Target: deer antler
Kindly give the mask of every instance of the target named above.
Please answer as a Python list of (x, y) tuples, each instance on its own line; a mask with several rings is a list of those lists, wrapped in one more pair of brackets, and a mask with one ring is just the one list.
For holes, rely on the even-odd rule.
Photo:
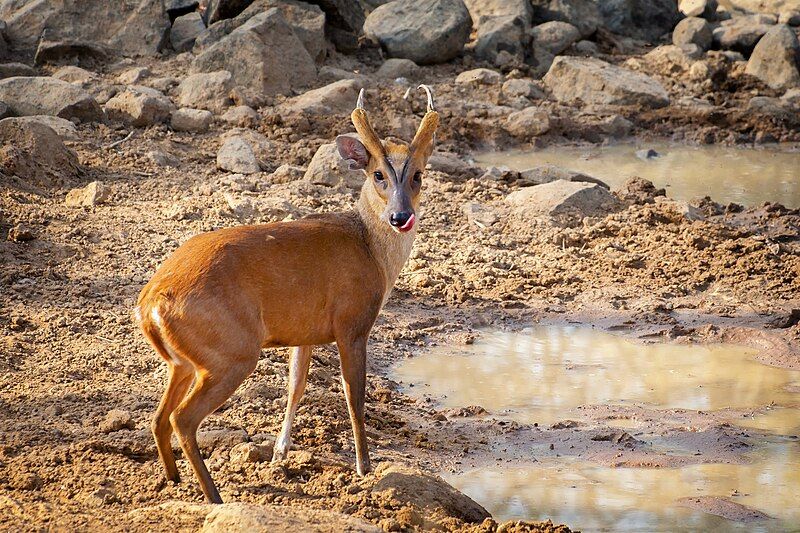
[(356, 107), (351, 114), (351, 119), (360, 138), (365, 147), (373, 157), (383, 159), (384, 155), (383, 147), (380, 140), (371, 125), (367, 114), (363, 106), (364, 94), (364, 90), (362, 87), (357, 100)]
[[(432, 91), (429, 86), (422, 84), (416, 88), (425, 90), (427, 97), (427, 111), (421, 122), (419, 127), (411, 144), (411, 150), (413, 151), (422, 146), (432, 145), (435, 141), (435, 132), (439, 124), (439, 114), (435, 111)], [(411, 87), (405, 92), (404, 99), (410, 95)]]

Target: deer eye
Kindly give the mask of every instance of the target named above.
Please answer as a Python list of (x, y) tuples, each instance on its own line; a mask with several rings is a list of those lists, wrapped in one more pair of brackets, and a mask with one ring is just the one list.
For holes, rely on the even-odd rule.
[(376, 181), (380, 182), (384, 181), (385, 178), (382, 172), (381, 171), (377, 171), (373, 174)]
[(414, 183), (421, 183), (422, 174), (421, 171), (418, 171), (414, 173), (413, 178)]

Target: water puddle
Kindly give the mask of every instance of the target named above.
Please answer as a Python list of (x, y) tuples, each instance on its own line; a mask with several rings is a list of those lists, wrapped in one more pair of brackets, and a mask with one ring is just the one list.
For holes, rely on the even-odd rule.
[[(534, 151), (491, 152), (477, 155), (475, 160), (482, 165), (505, 166), (518, 170), (549, 164), (585, 173), (606, 181), (614, 190), (632, 176), (637, 176), (650, 180), (657, 186), (666, 188), (668, 196), (678, 199), (687, 200), (708, 195), (720, 203), (734, 202), (748, 206), (757, 205), (765, 201), (777, 202), (793, 208), (800, 207), (800, 151), (776, 148), (739, 148), (714, 145), (702, 146), (675, 145), (667, 142), (657, 142), (640, 146), (632, 144), (620, 144), (596, 147), (549, 147)], [(651, 159), (639, 159), (635, 153), (642, 148), (655, 150), (661, 156)]]
[[(609, 405), (648, 410), (679, 409), (709, 412), (717, 410), (725, 418), (731, 409), (758, 409), (753, 417), (730, 412), (730, 423), (770, 434), (752, 448), (745, 464), (705, 464), (671, 468), (608, 468), (573, 457), (536, 456), (541, 462), (513, 467), (491, 466), (447, 477), (450, 482), (482, 504), (498, 518), (552, 518), (584, 531), (689, 531), (706, 530), (779, 531), (800, 526), (800, 444), (794, 436), (800, 431), (800, 372), (766, 366), (754, 360), (754, 350), (734, 345), (709, 345), (639, 344), (621, 337), (586, 328), (537, 326), (518, 333), (487, 332), (473, 345), (457, 347), (438, 346), (417, 357), (405, 360), (394, 369), (394, 376), (410, 394), (430, 396), (443, 407), (479, 405), (495, 415), (544, 426), (567, 419), (586, 420), (586, 411), (578, 406)], [(722, 497), (775, 518), (748, 523), (736, 522), (678, 504), (682, 498)], [(649, 423), (632, 416), (589, 421), (635, 433)]]

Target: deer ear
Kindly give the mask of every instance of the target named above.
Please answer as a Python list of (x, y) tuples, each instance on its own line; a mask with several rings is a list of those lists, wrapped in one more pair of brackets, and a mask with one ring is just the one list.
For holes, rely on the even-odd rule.
[(336, 138), (336, 144), (338, 152), (341, 158), (349, 162), (349, 168), (352, 170), (365, 169), (369, 161), (369, 154), (365, 146), (356, 138), (346, 135), (341, 135)]

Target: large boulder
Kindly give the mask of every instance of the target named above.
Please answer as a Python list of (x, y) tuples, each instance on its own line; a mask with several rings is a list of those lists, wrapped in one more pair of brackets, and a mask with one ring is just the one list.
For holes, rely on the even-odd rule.
[(389, 56), (410, 59), (419, 64), (429, 64), (445, 62), (460, 54), (470, 35), (472, 24), (470, 14), (462, 0), (395, 0), (377, 8), (368, 16), (364, 25), (365, 35), (379, 42)]
[(747, 64), (745, 72), (758, 78), (774, 89), (785, 89), (800, 86), (800, 72), (797, 68), (800, 64), (800, 44), (794, 31), (788, 25), (777, 25), (769, 30), (757, 44)]
[(252, 146), (244, 137), (233, 136), (226, 139), (218, 152), (216, 161), (218, 168), (232, 172), (242, 174), (251, 174), (260, 172), (261, 168), (257, 157)]
[(0, 101), (5, 102), (17, 116), (38, 115), (50, 115), (68, 119), (78, 119), (82, 121), (97, 121), (103, 117), (103, 112), (96, 100), (87, 92), (76, 85), (50, 77), (13, 77), (0, 80)]
[(130, 86), (106, 102), (105, 107), (109, 119), (122, 122), (135, 127), (145, 127), (168, 121), (173, 107), (169, 99), (159, 91), (151, 88), (140, 86)]
[(482, 23), (480, 19), (507, 16), (520, 18), (524, 22), (526, 26), (530, 26), (533, 15), (533, 9), (529, 0), (463, 0), (470, 14), (475, 25), (479, 28)]
[(232, 104), (231, 95), (234, 86), (232, 74), (226, 70), (213, 72), (192, 74), (186, 77), (180, 84), (177, 89), (179, 105), (183, 107), (206, 109), (216, 113), (219, 113)]
[(750, 54), (759, 40), (771, 29), (775, 22), (774, 17), (757, 14), (753, 15), (737, 16), (721, 22), (712, 32), (714, 45), (719, 48), (738, 51), (746, 55)]
[(573, 226), (580, 224), (584, 217), (601, 217), (622, 208), (622, 203), (604, 187), (600, 184), (574, 181), (557, 180), (552, 182), (530, 187), (526, 187), (511, 193), (506, 197), (506, 202), (511, 205), (515, 212), (526, 217), (545, 217), (560, 225)]
[(527, 140), (537, 136), (542, 135), (548, 132), (550, 128), (550, 118), (547, 112), (534, 106), (531, 106), (519, 111), (511, 113), (507, 118), (504, 128), (512, 135), (518, 138)]
[(676, 0), (604, 0), (598, 3), (605, 27), (617, 34), (652, 42), (658, 41), (663, 35), (669, 33), (682, 16), (678, 10)]
[(0, 168), (4, 174), (16, 177), (25, 184), (42, 187), (63, 186), (79, 174), (79, 165), (77, 155), (65, 146), (57, 133), (44, 123), (20, 118), (7, 118), (0, 121)]
[(170, 43), (173, 49), (178, 52), (183, 52), (191, 50), (198, 36), (202, 34), (206, 28), (201, 16), (199, 12), (193, 12), (177, 17), (174, 21), (170, 30)]
[(505, 16), (484, 17), (478, 27), (476, 43), (474, 49), (475, 54), (478, 58), (492, 63), (499, 64), (498, 55), (505, 52), (518, 59), (519, 63), (523, 61), (529, 40), (528, 31), (529, 25), (520, 16), (503, 15)]
[(30, 52), (34, 51), (47, 21), (51, 14), (55, 13), (59, 4), (51, 0), (7, 0), (0, 2), (0, 18), (7, 23), (6, 36), (12, 47), (21, 51)]
[(703, 50), (707, 50), (711, 47), (713, 36), (711, 28), (707, 21), (701, 18), (695, 17), (687, 17), (678, 23), (673, 31), (672, 38), (673, 44), (677, 46), (682, 46), (690, 44), (695, 44)]
[(18, 76), (33, 77), (38, 75), (36, 71), (31, 67), (22, 63), (14, 62), (9, 63), (4, 63), (0, 64), (0, 79)]
[(278, 9), (272, 8), (253, 17), (219, 41), (210, 46), (197, 56), (190, 67), (193, 72), (208, 72), (226, 70), (231, 73), (235, 84), (260, 95), (286, 94), (293, 89), (310, 85), (316, 77), (316, 68), (313, 60)]
[(310, 0), (314, 4), (319, 5), (325, 14), (325, 33), (338, 50), (346, 53), (355, 52), (358, 47), (358, 38), (362, 31), (365, 20), (365, 13), (362, 2), (351, 0)]
[(61, 0), (52, 3), (59, 7), (48, 15), (43, 28), (44, 34), (40, 43), (40, 48), (60, 43), (86, 43), (89, 48), (93, 45), (127, 56), (152, 56), (159, 52), (165, 44), (170, 22), (162, 0), (138, 0), (134, 2), (110, 2), (106, 0)]
[(286, 113), (299, 113), (311, 115), (349, 114), (355, 106), (359, 91), (363, 86), (356, 80), (346, 78), (314, 90), (309, 91), (289, 101), (281, 107)]
[(579, 30), (570, 23), (559, 21), (552, 21), (538, 25), (531, 30), (532, 42), (532, 46), (543, 48), (554, 56), (561, 54), (574, 43), (580, 40), (581, 35)]
[(198, 53), (204, 48), (217, 42), (237, 28), (243, 25), (255, 16), (266, 11), (271, 8), (278, 8), (285, 20), (303, 44), (310, 56), (319, 62), (325, 57), (325, 28), (326, 16), (319, 6), (313, 5), (297, 0), (256, 0), (234, 18), (222, 20), (211, 25), (205, 33), (198, 37), (195, 53)]
[(679, 10), (682, 13), (687, 17), (702, 17), (706, 19), (711, 19), (715, 14), (718, 7), (717, 0), (680, 0), (678, 4)]
[(170, 124), (173, 130), (179, 131), (198, 132), (204, 132), (208, 130), (212, 122), (213, 118), (212, 113), (206, 110), (202, 110), (189, 108), (180, 108), (172, 113)]
[(643, 74), (612, 65), (596, 58), (589, 58), (558, 56), (543, 80), (560, 102), (572, 102), (580, 100), (587, 104), (612, 105), (634, 105), (657, 108), (669, 105), (669, 95), (659, 82)]
[(534, 20), (542, 22), (553, 21), (567, 22), (578, 28), (584, 38), (592, 35), (604, 22), (597, 4), (591, 0), (534, 0), (535, 12)]

